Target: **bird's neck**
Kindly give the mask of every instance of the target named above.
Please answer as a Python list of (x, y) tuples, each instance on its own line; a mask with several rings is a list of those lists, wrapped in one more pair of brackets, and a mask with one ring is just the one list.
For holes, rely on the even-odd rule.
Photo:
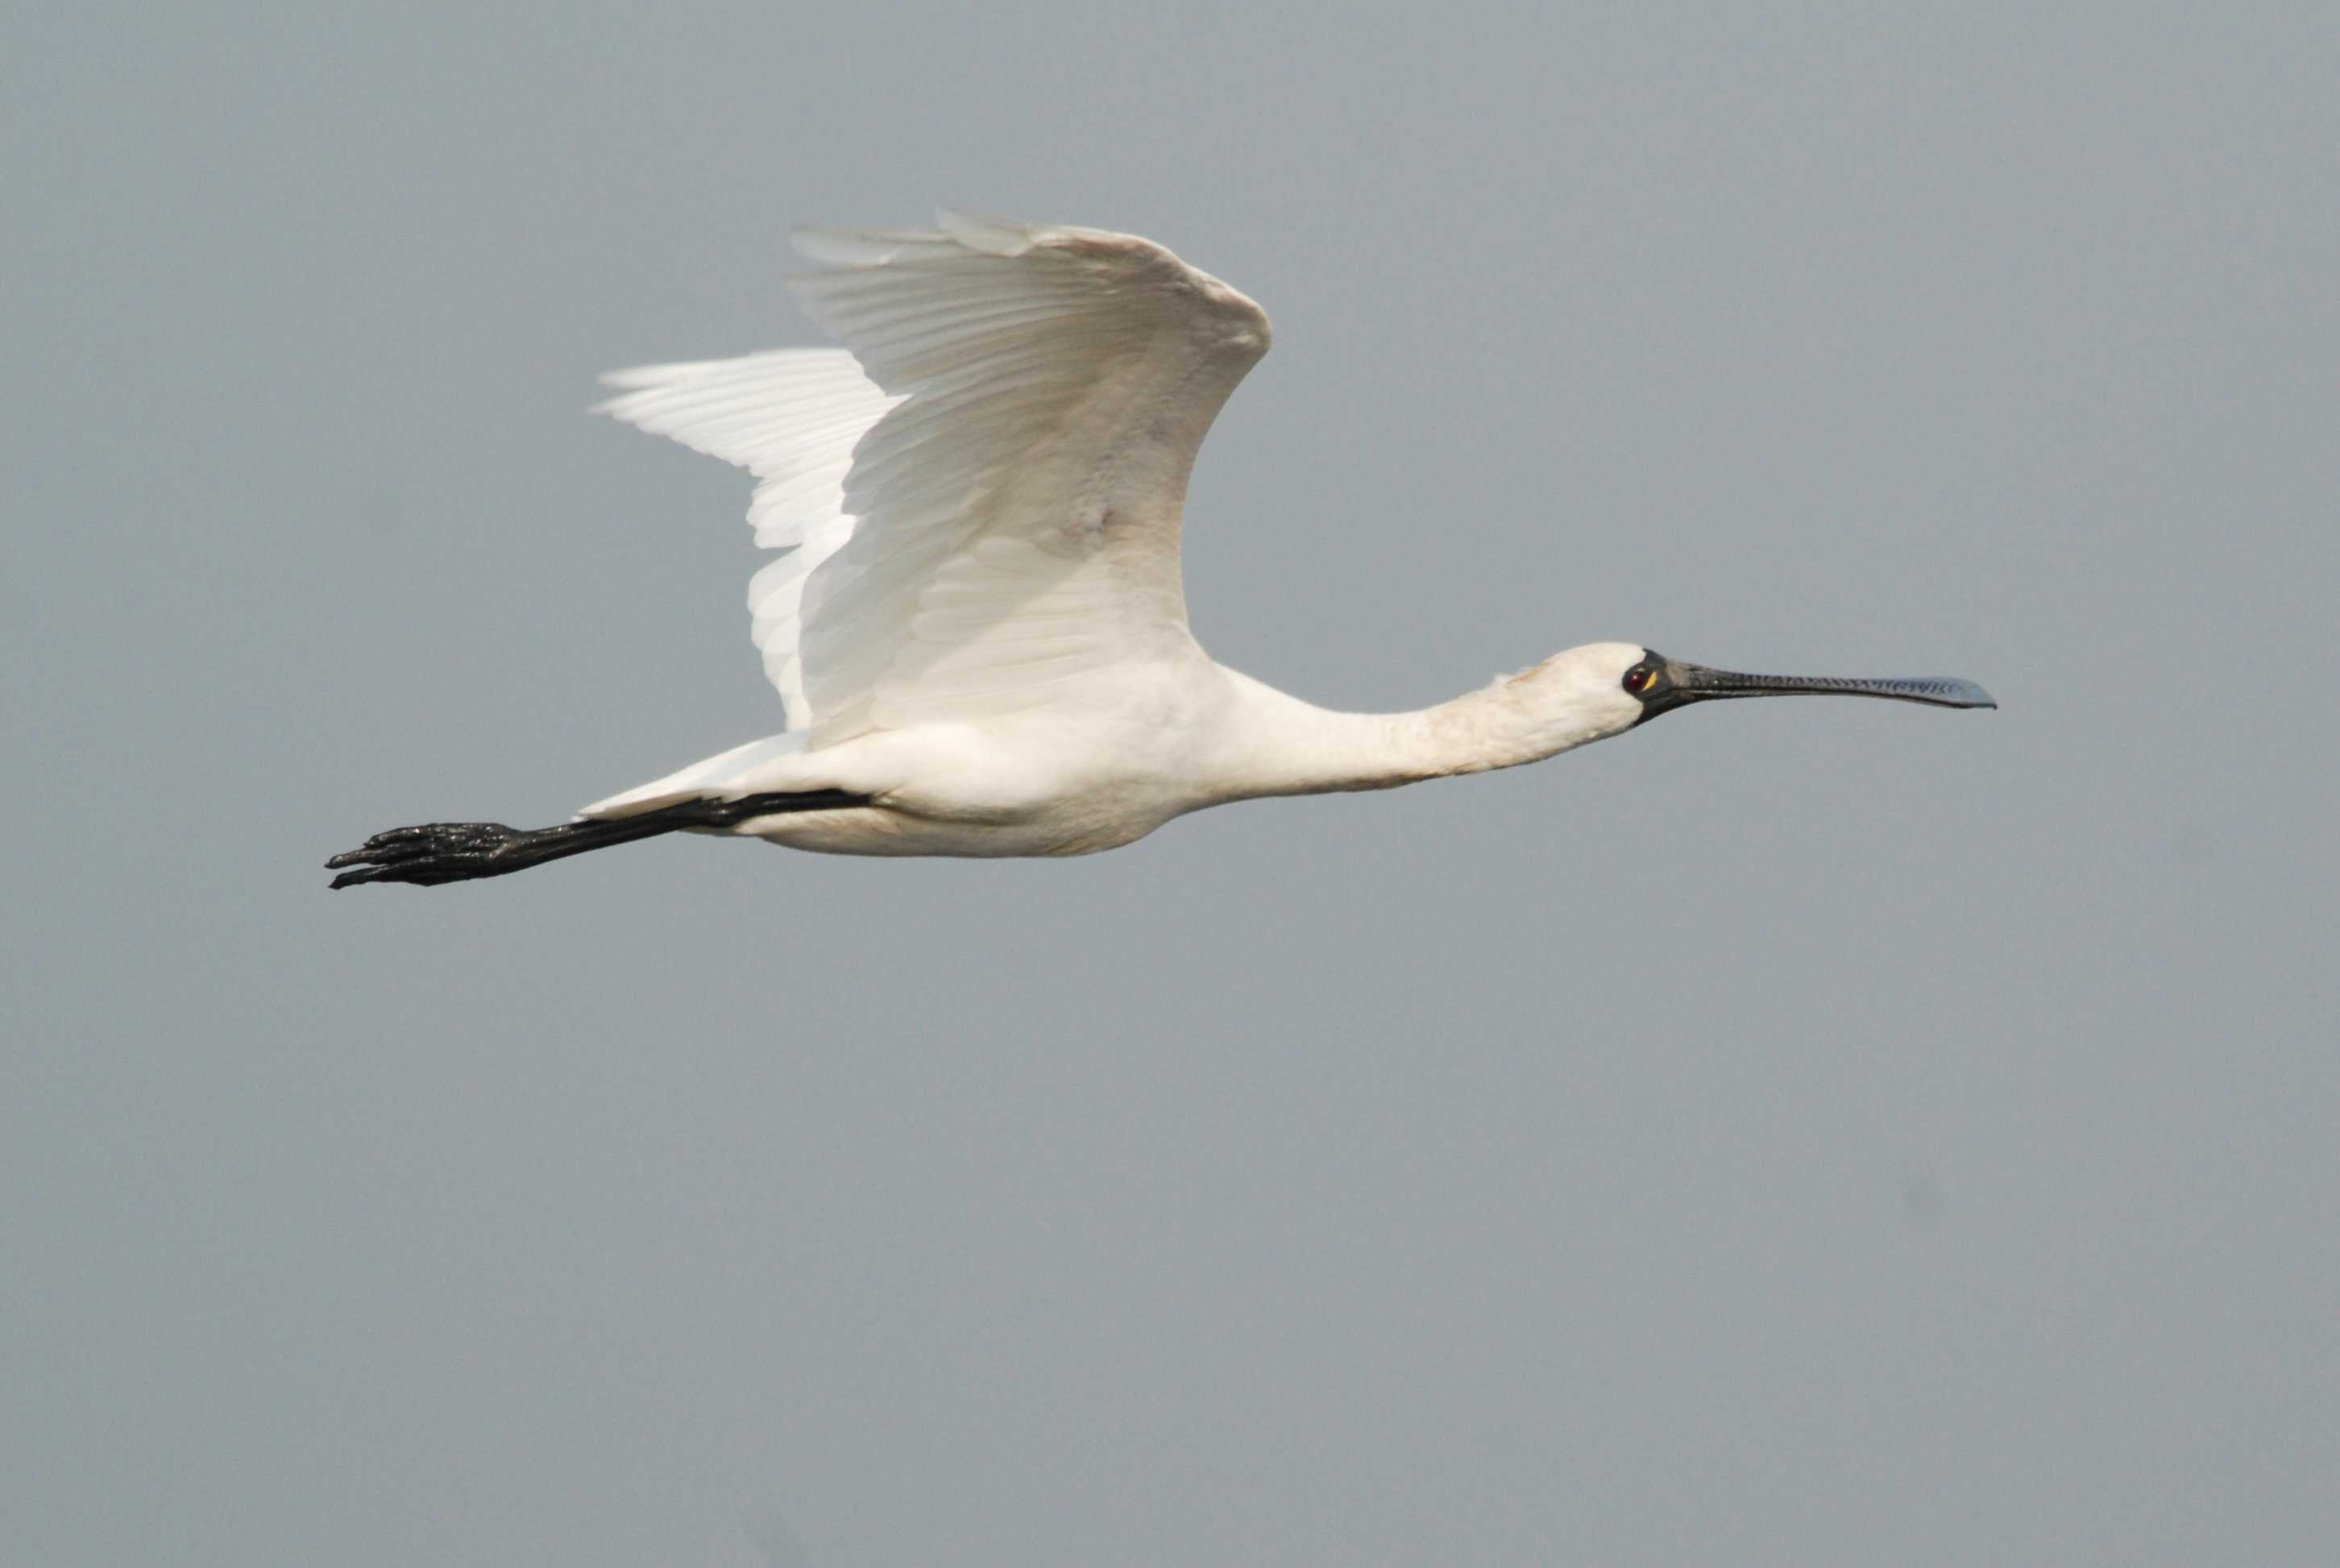
[(1515, 682), (1503, 680), (1428, 709), (1392, 713), (1351, 713), (1322, 709), (1231, 670), (1240, 717), (1230, 731), (1232, 746), (1221, 776), (1236, 785), (1229, 799), (1386, 789), (1434, 778), (1506, 768), (1541, 759), (1606, 734), (1589, 721), (1581, 725), (1533, 707)]

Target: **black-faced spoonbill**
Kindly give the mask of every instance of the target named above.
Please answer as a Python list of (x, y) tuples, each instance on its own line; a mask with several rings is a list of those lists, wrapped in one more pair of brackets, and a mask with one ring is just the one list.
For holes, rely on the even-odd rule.
[(759, 543), (785, 551), (755, 574), (749, 591), (755, 640), (784, 704), (786, 729), (585, 808), (574, 821), (534, 831), (481, 822), (392, 829), (328, 861), (335, 888), (378, 880), (431, 884), (506, 874), (572, 854), (675, 830), (722, 833), (837, 854), (1070, 856), (1126, 845), (1181, 814), (1244, 799), (1381, 788), (1537, 761), (1704, 700), (1827, 693), (1967, 708), (1996, 706), (1978, 685), (1947, 678), (1843, 680), (1737, 674), (1674, 660), (1633, 643), (1590, 643), (1422, 712), (1357, 714), (1323, 710), (1213, 661), (1188, 630), (1179, 558), (1183, 501), (1198, 447), (1226, 398), (1270, 345), (1269, 318), (1251, 299), (1145, 239), (1087, 229), (1030, 227), (945, 213), (939, 231), (822, 230), (796, 237), (817, 268), (790, 279), (808, 312), (845, 344), (618, 372), (606, 412), (748, 469), (759, 480), (749, 514)]

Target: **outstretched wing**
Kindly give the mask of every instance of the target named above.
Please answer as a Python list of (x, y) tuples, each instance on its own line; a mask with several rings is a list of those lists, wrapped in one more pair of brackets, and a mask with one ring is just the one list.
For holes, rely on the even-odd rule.
[(941, 231), (816, 230), (797, 235), (798, 248), (821, 267), (789, 280), (808, 312), (850, 351), (784, 351), (726, 362), (620, 372), (608, 412), (750, 469), (760, 479), (751, 513), (759, 542), (787, 550), (750, 586), (757, 640), (795, 730), (809, 728), (816, 749), (876, 729), (1014, 711), (1048, 701), (1114, 663), (1189, 649), (1177, 552), (1183, 499), (1196, 452), (1218, 409), (1269, 344), (1268, 318), (1251, 300), (1143, 238), (1076, 228), (1035, 228), (944, 213)]
[(855, 446), (899, 399), (889, 399), (870, 382), (849, 352), (838, 348), (772, 351), (724, 361), (652, 366), (610, 373), (601, 379), (620, 393), (596, 408), (627, 422), (748, 469), (759, 480), (748, 516), (759, 544), (786, 551), (752, 578), (749, 598), (754, 634), (768, 676), (782, 696), (788, 730), (808, 729), (811, 714), (799, 650), (800, 612), (806, 580), (853, 531), (854, 519), (844, 511), (843, 484)]

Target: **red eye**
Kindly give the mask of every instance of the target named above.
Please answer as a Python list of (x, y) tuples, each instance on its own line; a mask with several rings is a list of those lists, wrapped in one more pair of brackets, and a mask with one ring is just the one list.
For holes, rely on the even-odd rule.
[(1654, 678), (1654, 669), (1646, 665), (1639, 665), (1629, 670), (1623, 678), (1622, 686), (1631, 693), (1639, 694), (1646, 690)]

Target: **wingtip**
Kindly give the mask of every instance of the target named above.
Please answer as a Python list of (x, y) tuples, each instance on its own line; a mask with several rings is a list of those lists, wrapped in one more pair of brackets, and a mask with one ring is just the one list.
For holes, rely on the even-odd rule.
[(589, 406), (586, 412), (590, 415), (624, 418), (620, 407), (630, 400), (670, 377), (671, 366), (637, 366), (600, 372), (595, 379), (598, 385), (610, 389), (617, 394), (605, 398)]
[(1038, 232), (1034, 226), (1004, 217), (969, 213), (954, 208), (937, 207), (937, 219), (943, 232), (964, 246), (991, 254), (1011, 258), (1026, 253), (1036, 241)]
[(958, 248), (1006, 258), (1022, 255), (1036, 243), (1043, 231), (1019, 221), (937, 207), (936, 230), (838, 226), (803, 226), (789, 231), (788, 243), (800, 256), (825, 266), (864, 267), (882, 265), (922, 251), (931, 254)]
[(881, 265), (898, 258), (907, 251), (937, 247), (946, 237), (932, 231), (878, 227), (806, 226), (791, 230), (788, 238), (792, 248), (806, 259), (826, 266), (863, 267)]

